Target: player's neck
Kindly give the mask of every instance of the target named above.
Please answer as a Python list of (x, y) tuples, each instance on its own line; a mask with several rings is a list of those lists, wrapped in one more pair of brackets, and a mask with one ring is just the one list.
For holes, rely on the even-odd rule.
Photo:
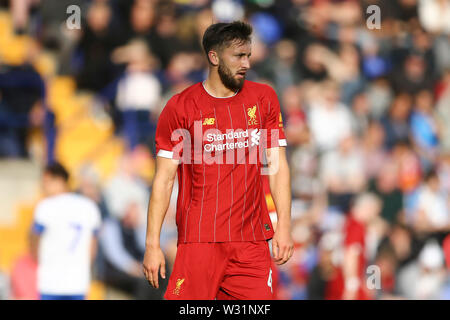
[(47, 196), (56, 196), (64, 194), (69, 192), (69, 188), (68, 187), (64, 185), (65, 186), (59, 186), (47, 192)]
[(203, 82), (203, 85), (205, 89), (208, 93), (214, 97), (221, 98), (227, 98), (236, 95), (237, 91), (230, 90), (229, 88), (225, 87), (217, 73), (210, 72), (207, 79)]

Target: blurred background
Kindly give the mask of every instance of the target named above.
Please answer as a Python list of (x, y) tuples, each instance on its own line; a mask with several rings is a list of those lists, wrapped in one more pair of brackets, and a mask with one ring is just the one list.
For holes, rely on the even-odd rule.
[[(165, 289), (152, 290), (140, 272), (147, 205), (154, 169), (155, 154), (154, 137), (158, 116), (168, 99), (188, 86), (205, 79), (207, 67), (200, 43), (203, 32), (211, 23), (241, 19), (250, 22), (254, 28), (251, 71), (247, 79), (271, 84), (276, 90), (280, 101), (288, 144), (293, 199), (292, 210), (295, 253), (290, 261), (275, 271), (274, 288), (277, 299), (332, 299), (350, 239), (362, 239), (365, 266), (374, 265), (379, 268), (379, 285), (367, 292), (372, 299), (446, 299), (450, 298), (450, 147), (450, 0), (172, 0), (0, 0), (0, 299), (36, 299), (36, 262), (30, 254), (29, 238), (34, 206), (42, 198), (41, 171), (46, 162), (57, 160), (69, 170), (71, 189), (96, 201), (102, 213), (102, 224), (89, 299), (160, 299)], [(175, 191), (162, 233), (162, 245), (170, 268), (176, 252)], [(66, 23), (74, 11), (66, 11), (71, 4), (79, 7), (81, 15), (81, 28), (69, 29)], [(369, 29), (367, 7), (377, 4), (380, 14), (380, 28)], [(355, 204), (354, 198), (369, 191), (378, 201), (365, 197)], [(266, 186), (266, 199), (273, 218), (274, 205)], [(358, 228), (347, 227), (351, 217), (358, 220)]]

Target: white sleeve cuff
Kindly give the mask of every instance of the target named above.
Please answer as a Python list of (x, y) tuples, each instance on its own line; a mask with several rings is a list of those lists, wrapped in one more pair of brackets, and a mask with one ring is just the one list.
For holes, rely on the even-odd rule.
[(287, 142), (286, 139), (279, 139), (279, 145), (280, 147), (284, 147), (287, 146)]
[(170, 159), (173, 159), (173, 153), (172, 151), (162, 150), (161, 148), (157, 154), (157, 156)]

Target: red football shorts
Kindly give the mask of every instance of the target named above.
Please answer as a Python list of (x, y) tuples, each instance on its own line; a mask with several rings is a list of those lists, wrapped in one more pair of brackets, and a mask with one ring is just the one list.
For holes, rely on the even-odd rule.
[(215, 299), (222, 300), (271, 300), (273, 296), (272, 283), (272, 261), (267, 241), (253, 241), (251, 242), (192, 243), (182, 243), (178, 245), (175, 262), (164, 298), (170, 300), (211, 300)]

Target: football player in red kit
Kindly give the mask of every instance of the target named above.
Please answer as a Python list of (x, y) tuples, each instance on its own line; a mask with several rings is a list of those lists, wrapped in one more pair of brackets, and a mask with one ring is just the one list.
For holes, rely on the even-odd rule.
[(366, 269), (367, 265), (366, 250), (366, 244), (367, 228), (379, 215), (381, 208), (381, 204), (380, 200), (376, 195), (369, 193), (363, 193), (356, 198), (352, 207), (346, 219), (343, 230), (344, 236), (342, 265), (337, 268), (334, 276), (330, 280), (327, 285), (325, 297), (328, 300), (368, 300), (372, 298), (372, 293), (368, 288), (366, 282)]
[[(286, 143), (279, 103), (275, 92), (270, 86), (245, 80), (246, 73), (250, 67), (249, 59), (251, 54), (251, 25), (237, 21), (230, 23), (218, 23), (212, 25), (205, 31), (202, 42), (209, 64), (209, 74), (204, 82), (195, 84), (169, 99), (159, 118), (156, 133), (156, 146), (157, 152), (156, 169), (149, 206), (145, 255), (143, 264), (144, 272), (151, 285), (158, 288), (158, 276), (165, 278), (165, 259), (159, 243), (161, 230), (176, 176), (178, 177), (178, 193), (176, 219), (178, 234), (177, 254), (165, 296), (166, 299), (272, 299), (272, 260), (268, 240), (272, 239), (273, 261), (278, 264), (287, 263), (293, 252), (290, 219), (291, 198), (289, 172), (285, 151)], [(262, 178), (267, 173), (270, 187), (278, 217), (277, 229), (274, 233), (268, 213), (263, 187)]]

